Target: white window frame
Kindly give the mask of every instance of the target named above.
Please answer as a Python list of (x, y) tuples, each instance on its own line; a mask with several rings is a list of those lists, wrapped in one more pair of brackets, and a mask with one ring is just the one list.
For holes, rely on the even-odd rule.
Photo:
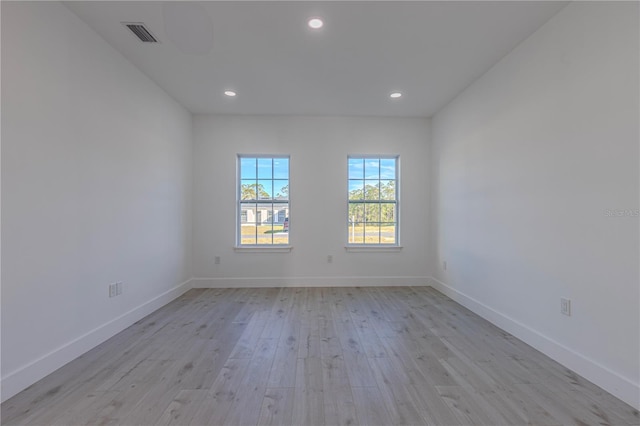
[[(346, 203), (347, 207), (346, 212), (346, 219), (347, 229), (345, 250), (354, 252), (361, 251), (380, 251), (384, 250), (391, 251), (399, 251), (402, 247), (400, 244), (400, 212), (401, 208), (400, 191), (400, 156), (396, 154), (390, 155), (365, 154), (363, 155), (351, 154), (347, 156), (347, 180)], [(395, 200), (382, 200), (379, 198), (376, 202), (372, 200), (361, 200), (363, 201), (350, 200), (349, 195), (349, 182), (356, 179), (350, 179), (349, 174), (349, 161), (353, 159), (362, 159), (366, 162), (367, 159), (389, 160), (390, 159), (395, 161)], [(354, 243), (350, 242), (350, 234), (352, 230), (351, 218), (349, 216), (349, 207), (351, 203), (364, 204), (395, 204), (395, 237), (393, 243), (366, 243), (366, 224), (363, 230), (363, 242)], [(390, 179), (381, 179), (379, 171), (378, 181)], [(378, 222), (379, 225), (386, 222)]]
[[(241, 162), (243, 158), (270, 159), (288, 159), (289, 165), (287, 178), (289, 189), (291, 181), (291, 159), (289, 155), (279, 154), (237, 154), (236, 163), (237, 172), (236, 181), (236, 240), (235, 251), (241, 252), (264, 251), (291, 251), (291, 226), (290, 219), (291, 201), (290, 190), (286, 200), (282, 200), (275, 199), (273, 193), (271, 199), (263, 200), (253, 200), (249, 203), (243, 202), (241, 194), (242, 190), (242, 177)], [(272, 210), (279, 205), (288, 205), (289, 215), (284, 214), (289, 222), (288, 229), (288, 243), (281, 243), (259, 244), (256, 238), (256, 244), (242, 244), (242, 204), (269, 205)], [(271, 179), (261, 179), (275, 181), (280, 180), (273, 177), (273, 165), (272, 163), (272, 175)]]

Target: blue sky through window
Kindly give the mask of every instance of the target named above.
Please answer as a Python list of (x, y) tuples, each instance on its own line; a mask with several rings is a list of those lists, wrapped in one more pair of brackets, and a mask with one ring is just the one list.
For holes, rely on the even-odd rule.
[(359, 179), (380, 179), (385, 180), (392, 179), (396, 179), (396, 158), (348, 158), (348, 179), (352, 180)]

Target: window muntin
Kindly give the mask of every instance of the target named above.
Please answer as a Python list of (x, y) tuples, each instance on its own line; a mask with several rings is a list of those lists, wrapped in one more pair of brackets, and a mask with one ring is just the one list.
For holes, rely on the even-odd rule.
[(398, 157), (348, 156), (348, 244), (361, 245), (398, 245)]
[(258, 246), (289, 245), (289, 157), (279, 156), (238, 155), (238, 217), (237, 238), (238, 246)]

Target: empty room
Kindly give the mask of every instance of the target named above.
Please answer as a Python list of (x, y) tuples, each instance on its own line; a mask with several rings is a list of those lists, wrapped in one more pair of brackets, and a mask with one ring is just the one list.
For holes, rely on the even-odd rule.
[(640, 425), (640, 3), (604, 1), (227, 1), (1, 1), (1, 331), (0, 418), (2, 425), (541, 425)]

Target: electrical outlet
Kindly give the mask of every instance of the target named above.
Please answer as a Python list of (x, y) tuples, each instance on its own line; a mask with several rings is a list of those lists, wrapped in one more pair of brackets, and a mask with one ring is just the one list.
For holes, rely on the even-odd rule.
[(442, 262), (443, 270), (445, 270), (446, 272), (447, 268), (447, 262), (445, 261)]
[(221, 262), (221, 257), (219, 256), (215, 256), (214, 259), (214, 264), (220, 264)]
[(560, 310), (561, 314), (568, 315), (566, 316), (571, 316), (571, 299), (561, 298), (560, 301), (561, 301)]
[(327, 263), (332, 263), (333, 261), (333, 257), (332, 255), (328, 255), (327, 258)]
[(123, 283), (121, 282), (114, 282), (116, 283), (111, 283), (109, 284), (108, 293), (110, 298), (115, 297), (121, 294), (122, 294)]

